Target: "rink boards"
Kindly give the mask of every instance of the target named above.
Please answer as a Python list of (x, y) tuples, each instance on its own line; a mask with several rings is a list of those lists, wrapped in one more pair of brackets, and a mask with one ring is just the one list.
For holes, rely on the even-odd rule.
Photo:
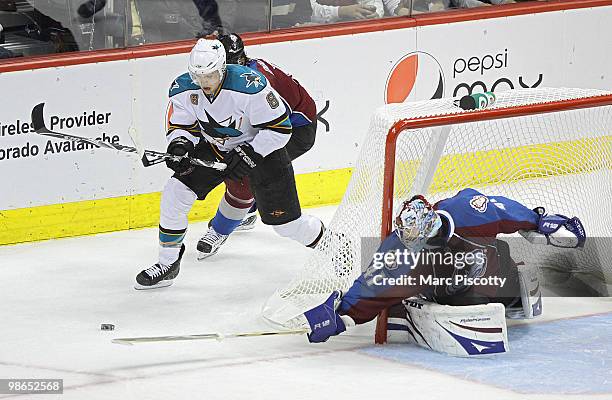
[[(471, 91), (492, 90), (499, 91), (522, 87), (574, 87), (612, 89), (612, 56), (602, 49), (612, 48), (612, 27), (606, 22), (612, 19), (612, 6), (561, 10), (446, 23), (419, 24), (386, 30), (382, 21), (379, 30), (322, 36), (247, 46), (249, 56), (267, 58), (294, 75), (311, 92), (319, 110), (317, 142), (313, 150), (294, 162), (302, 204), (308, 206), (337, 203), (341, 198), (368, 127), (371, 111), (389, 101), (406, 101), (463, 95)], [(12, 98), (0, 108), (0, 169), (5, 186), (0, 199), (0, 244), (5, 244), (157, 225), (159, 192), (171, 172), (162, 166), (143, 168), (133, 155), (106, 150), (85, 149), (34, 134), (28, 123), (31, 110), (38, 103), (45, 102), (45, 119), (50, 129), (81, 136), (96, 137), (130, 145), (129, 128), (140, 135), (145, 147), (156, 150), (165, 149), (164, 120), (168, 87), (174, 77), (184, 72), (187, 54), (180, 53), (7, 72), (0, 73), (0, 88)], [(207, 202), (199, 202), (191, 214), (192, 220), (207, 219), (214, 213), (221, 190), (216, 190)]]

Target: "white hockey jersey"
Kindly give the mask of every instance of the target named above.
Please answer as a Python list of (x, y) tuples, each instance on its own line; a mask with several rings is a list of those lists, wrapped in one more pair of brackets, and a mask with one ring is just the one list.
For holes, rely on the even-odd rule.
[(178, 136), (187, 137), (196, 144), (203, 139), (215, 145), (222, 151), (228, 151), (245, 142), (249, 143), (257, 153), (266, 156), (273, 151), (285, 146), (290, 138), (292, 127), (289, 117), (290, 111), (262, 74), (247, 67), (238, 65), (227, 65), (226, 75), (214, 96), (207, 96), (198, 85), (194, 84), (188, 73), (181, 75), (173, 81), (169, 91), (169, 102), (167, 114), (167, 136), (168, 142)]

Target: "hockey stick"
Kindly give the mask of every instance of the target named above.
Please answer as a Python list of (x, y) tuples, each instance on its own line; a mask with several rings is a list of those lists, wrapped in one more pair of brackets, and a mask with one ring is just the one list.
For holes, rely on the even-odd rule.
[(111, 341), (116, 344), (129, 345), (143, 343), (180, 341), (201, 340), (214, 339), (220, 341), (228, 338), (251, 337), (263, 336), (282, 335), (291, 335), (308, 333), (309, 329), (298, 329), (294, 330), (265, 331), (255, 332), (229, 333), (230, 334), (213, 333), (189, 335), (177, 336), (140, 337), (124, 338), (117, 338)]
[[(75, 142), (78, 143), (87, 143), (99, 148), (104, 148), (138, 154), (138, 150), (134, 147), (107, 142), (99, 139), (94, 139), (76, 136), (58, 132), (53, 132), (44, 125), (43, 110), (45, 103), (40, 103), (34, 107), (31, 114), (32, 124), (36, 133), (42, 135)], [(198, 159), (187, 156), (180, 156), (148, 150), (143, 150), (142, 163), (146, 167), (170, 160), (179, 162), (183, 159), (188, 159), (191, 164), (198, 166), (216, 169), (222, 171), (226, 168), (226, 164), (218, 162), (208, 161)]]

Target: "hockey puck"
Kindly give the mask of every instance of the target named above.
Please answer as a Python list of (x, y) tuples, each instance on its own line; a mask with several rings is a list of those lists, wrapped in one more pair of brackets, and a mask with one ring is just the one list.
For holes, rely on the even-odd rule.
[(101, 324), (100, 329), (104, 331), (110, 331), (114, 330), (115, 326), (116, 325), (110, 324)]

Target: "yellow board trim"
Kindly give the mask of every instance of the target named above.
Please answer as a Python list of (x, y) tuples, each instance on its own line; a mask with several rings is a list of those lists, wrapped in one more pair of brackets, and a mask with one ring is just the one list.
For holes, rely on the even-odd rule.
[[(610, 169), (612, 165), (612, 136), (603, 136), (570, 141), (539, 144), (447, 155), (441, 157), (428, 190), (429, 193), (456, 191), (469, 187), (479, 187), (513, 183), (533, 179), (574, 174), (582, 174), (604, 169)], [(395, 177), (395, 188), (404, 188), (404, 191), (396, 190), (393, 196), (404, 197), (414, 193), (403, 193), (412, 189), (401, 182), (413, 182), (420, 169), (420, 162), (416, 160), (407, 160), (396, 164)]]
[[(84, 201), (0, 211), (0, 245), (11, 244), (101, 233), (122, 230), (157, 226), (159, 222), (159, 208), (161, 192)], [(339, 203), (350, 180), (351, 170), (348, 168), (336, 170), (304, 174), (295, 177), (302, 207), (311, 207)], [(189, 215), (189, 221), (209, 220), (215, 214), (225, 186), (221, 185), (211, 192), (205, 201), (197, 201)]]
[[(573, 141), (550, 143), (442, 156), (429, 191), (435, 192), (521, 181), (546, 176), (556, 176), (589, 172), (594, 170), (610, 168), (612, 164), (612, 136), (605, 136)], [(92, 234), (122, 230), (157, 226), (159, 222), (159, 207), (161, 194), (157, 192), (137, 195), (0, 211), (0, 245)], [(301, 205), (306, 208), (340, 203), (348, 184), (353, 170), (347, 168), (335, 170), (297, 175), (296, 179)], [(208, 220), (214, 215), (225, 188), (221, 185), (211, 192), (205, 201), (197, 201), (189, 216), (190, 221)], [(413, 179), (419, 167), (418, 161), (407, 160), (396, 166), (396, 188), (401, 180)], [(543, 169), (544, 164), (552, 161), (557, 170)], [(404, 196), (408, 194), (396, 192), (396, 196)]]

